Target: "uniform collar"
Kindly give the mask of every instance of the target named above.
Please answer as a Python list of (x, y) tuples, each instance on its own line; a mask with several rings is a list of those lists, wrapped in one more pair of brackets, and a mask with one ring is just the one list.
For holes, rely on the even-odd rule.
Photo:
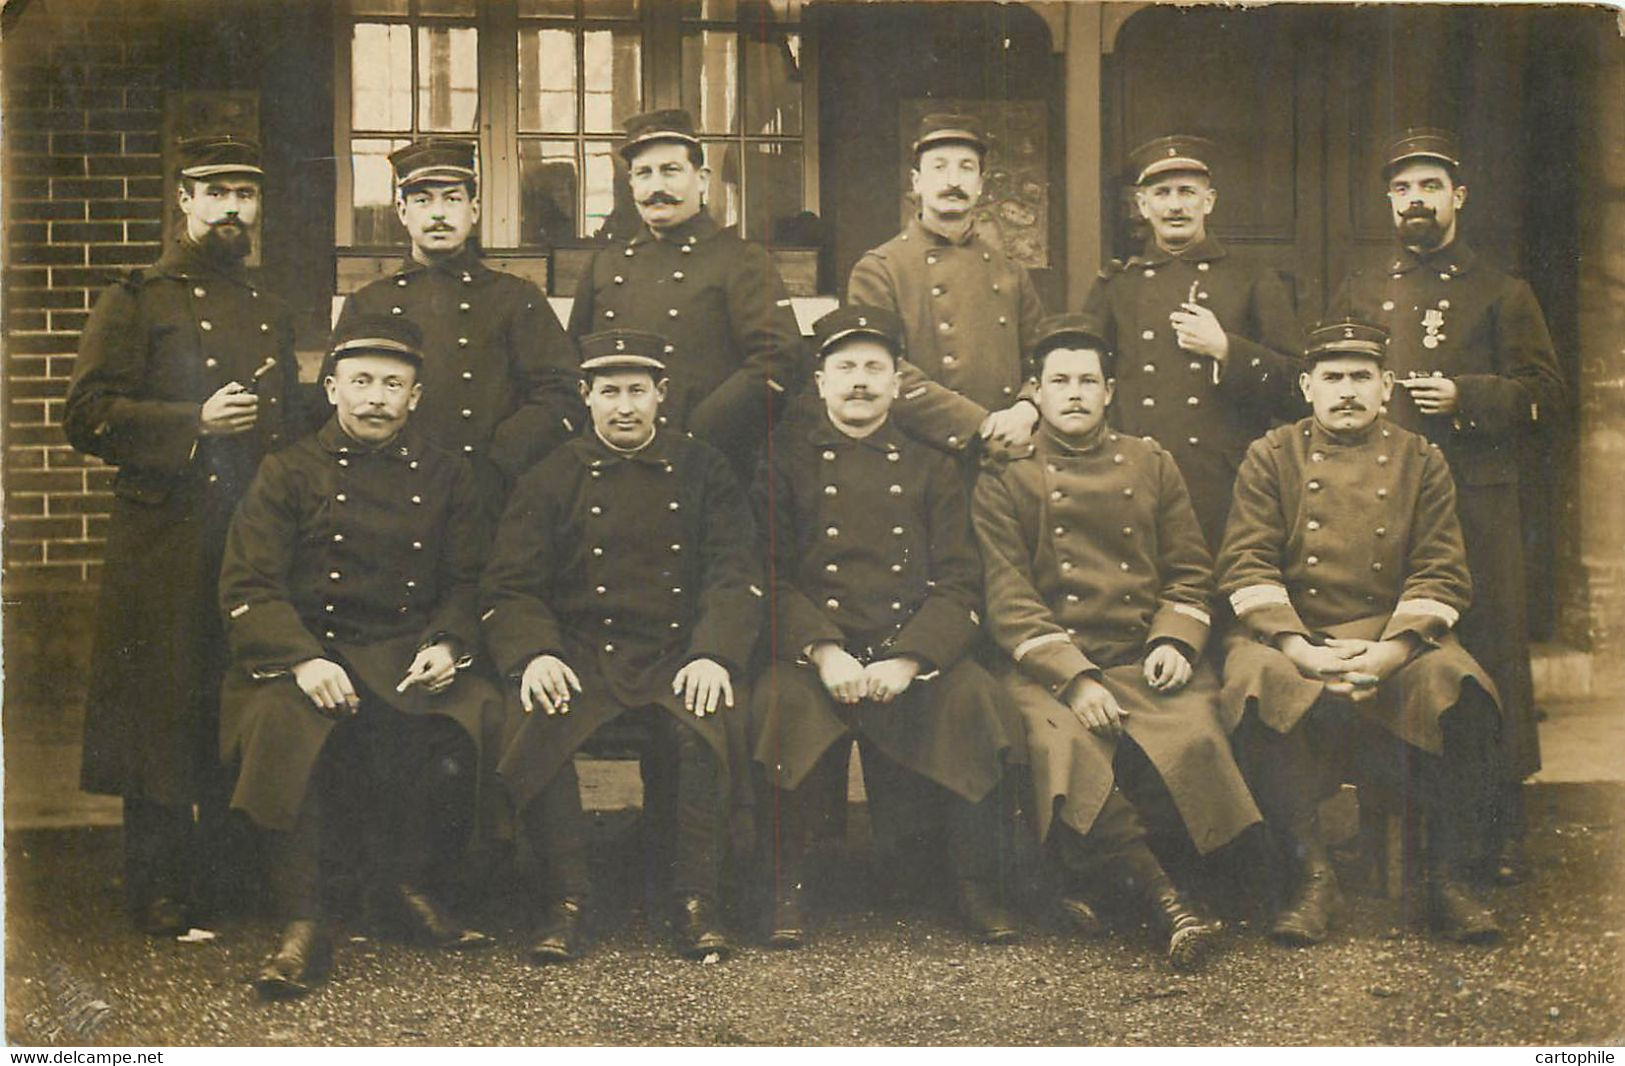
[(1459, 237), (1444, 247), (1420, 255), (1401, 245), (1389, 265), (1390, 272), (1397, 275), (1411, 272), (1420, 268), (1456, 276), (1464, 274), (1471, 270), (1476, 260), (1476, 254), (1463, 238)]
[(920, 240), (929, 246), (944, 247), (965, 247), (978, 243), (980, 239), (980, 235), (977, 223), (973, 220), (960, 240), (953, 242), (925, 226), (921, 218), (917, 215), (910, 219), (906, 234), (913, 239)]
[(658, 237), (647, 224), (642, 225), (637, 233), (628, 243), (634, 246), (657, 242), (676, 245), (693, 244), (709, 239), (720, 231), (721, 227), (703, 206), (697, 214), (679, 225), (666, 230)]
[(424, 271), (435, 271), (465, 280), (471, 280), (489, 272), (480, 255), (474, 250), (472, 237), (460, 251), (453, 255), (427, 264), (417, 261), (409, 249), (394, 276), (401, 277)]
[(833, 423), (826, 410), (814, 421), (808, 435), (809, 443), (819, 447), (828, 447), (846, 444), (866, 447), (879, 452), (893, 452), (901, 450), (902, 440), (894, 419), (888, 417), (883, 424), (867, 436), (860, 438), (853, 437), (843, 432)]
[(595, 430), (589, 425), (588, 430), (571, 440), (570, 446), (574, 447), (585, 466), (598, 468), (612, 465), (617, 462), (636, 463), (665, 468), (670, 467), (673, 431), (668, 428), (663, 431), (658, 427), (653, 437), (643, 448), (631, 453), (620, 451), (603, 442)]
[(1100, 450), (1103, 444), (1117, 439), (1118, 433), (1104, 420), (1091, 439), (1080, 444), (1070, 441), (1057, 432), (1047, 423), (1041, 422), (1037, 438), (1039, 452), (1046, 455), (1075, 456), (1092, 454)]
[(174, 277), (185, 278), (207, 275), (223, 278), (247, 286), (248, 282), (245, 268), (241, 260), (230, 263), (204, 253), (202, 247), (183, 234), (171, 243), (154, 266), (154, 272)]
[(1224, 257), (1228, 252), (1217, 238), (1205, 235), (1202, 240), (1187, 248), (1177, 255), (1169, 253), (1156, 243), (1154, 238), (1148, 238), (1141, 252), (1130, 259), (1127, 266), (1157, 266), (1177, 259), (1192, 262), (1210, 262)]
[(1356, 448), (1365, 446), (1377, 438), (1391, 435), (1391, 427), (1387, 420), (1380, 416), (1363, 430), (1353, 434), (1341, 434), (1330, 432), (1312, 416), (1308, 420), (1309, 428), (1308, 439), (1311, 446), (1315, 448)]
[(317, 443), (331, 455), (370, 455), (375, 454), (404, 461), (419, 458), (423, 447), (422, 440), (411, 418), (394, 439), (382, 446), (371, 447), (356, 441), (346, 433), (339, 424), (336, 415), (331, 415), (316, 435)]

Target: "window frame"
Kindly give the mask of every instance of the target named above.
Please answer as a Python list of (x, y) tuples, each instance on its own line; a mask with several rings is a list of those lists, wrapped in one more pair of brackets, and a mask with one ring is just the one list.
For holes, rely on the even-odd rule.
[[(352, 129), (352, 37), (357, 21), (413, 26), (413, 117), (417, 127), (417, 27), (425, 24), (473, 25), (477, 32), (477, 86), (479, 94), (476, 128), (469, 136), (478, 143), (480, 163), (481, 247), (504, 255), (544, 256), (550, 251), (521, 244), (519, 144), (524, 140), (562, 140), (565, 136), (519, 130), (518, 33), (522, 25), (552, 24), (575, 29), (603, 26), (638, 26), (641, 31), (641, 79), (645, 110), (681, 107), (681, 50), (683, 29), (731, 29), (738, 37), (742, 57), (750, 26), (742, 20), (684, 19), (670, 0), (643, 0), (635, 19), (593, 18), (590, 2), (574, 18), (520, 18), (517, 0), (475, 0), (474, 16), (418, 15), (415, 0), (404, 15), (356, 15), (348, 2), (340, 2), (335, 22), (334, 57), (335, 249), (341, 254), (362, 255), (398, 252), (401, 246), (356, 244), (352, 139), (373, 135), (380, 139), (399, 135)], [(744, 64), (740, 64), (738, 131), (724, 135), (701, 135), (708, 145), (725, 143), (747, 148), (756, 143), (798, 143), (801, 147), (801, 209), (820, 212), (818, 80), (815, 22), (804, 7), (794, 30), (801, 38), (802, 116), (800, 136), (752, 135), (745, 129)], [(601, 247), (606, 240), (572, 235), (555, 238), (552, 249)], [(600, 140), (584, 127), (583, 102), (578, 93), (576, 142)], [(707, 201), (720, 190), (720, 178), (713, 173)], [(577, 79), (581, 78), (581, 39), (577, 37)], [(749, 234), (747, 238), (767, 244), (772, 234)], [(579, 171), (580, 197), (585, 197), (585, 166)], [(748, 182), (742, 192), (748, 204)]]

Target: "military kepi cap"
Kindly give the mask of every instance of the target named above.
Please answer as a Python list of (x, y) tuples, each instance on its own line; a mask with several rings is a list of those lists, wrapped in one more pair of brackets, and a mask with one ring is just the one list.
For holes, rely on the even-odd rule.
[(1189, 135), (1175, 134), (1157, 138), (1141, 145), (1130, 154), (1130, 167), (1136, 175), (1135, 184), (1143, 186), (1151, 177), (1170, 172), (1194, 172), (1211, 175), (1211, 169), (1208, 162), (1215, 145), (1205, 138)]
[(883, 343), (895, 357), (900, 357), (904, 349), (905, 328), (901, 318), (892, 310), (855, 304), (850, 304), (828, 312), (813, 324), (816, 357), (820, 360), (849, 339), (867, 337)]
[(985, 155), (989, 146), (980, 124), (974, 116), (956, 113), (932, 113), (924, 116), (919, 123), (916, 138), (912, 145), (912, 151), (915, 156), (927, 149), (947, 144), (960, 144), (972, 147)]
[(397, 188), (403, 189), (412, 185), (429, 182), (474, 182), (476, 178), (476, 147), (473, 141), (459, 138), (430, 137), (417, 140), (391, 153), (389, 159), (395, 171)]
[(1095, 316), (1081, 311), (1047, 316), (1037, 323), (1031, 354), (1035, 360), (1053, 348), (1070, 346), (1094, 349), (1104, 353), (1108, 351), (1103, 328)]
[(579, 349), (582, 360), (579, 368), (584, 372), (617, 369), (646, 369), (661, 374), (667, 369), (663, 357), (668, 347), (666, 339), (661, 335), (647, 331), (627, 329), (614, 329), (586, 335), (579, 341)]
[(1435, 127), (1412, 127), (1406, 129), (1391, 139), (1386, 146), (1383, 158), (1383, 173), (1385, 177), (1391, 175), (1398, 166), (1411, 160), (1427, 160), (1445, 164), (1453, 170), (1461, 166), (1461, 153), (1455, 137), (1450, 131)]
[(399, 359), (418, 368), (422, 366), (423, 335), (419, 327), (407, 318), (391, 315), (363, 314), (341, 323), (333, 336), (333, 344), (321, 368), (320, 379), (332, 374), (338, 362), (346, 358), (364, 355), (382, 355)]
[(634, 115), (624, 122), (625, 140), (618, 150), (622, 157), (630, 162), (633, 154), (649, 143), (665, 141), (697, 146), (701, 143), (697, 135), (692, 117), (685, 109), (662, 109)]
[(1347, 355), (1356, 355), (1374, 359), (1380, 363), (1386, 362), (1389, 334), (1383, 326), (1353, 318), (1321, 324), (1311, 330), (1305, 355), (1306, 362), (1312, 364), (1321, 359)]
[(259, 143), (230, 135), (187, 138), (178, 142), (179, 173), (182, 178), (199, 179), (228, 174), (238, 174), (259, 177), (263, 176)]

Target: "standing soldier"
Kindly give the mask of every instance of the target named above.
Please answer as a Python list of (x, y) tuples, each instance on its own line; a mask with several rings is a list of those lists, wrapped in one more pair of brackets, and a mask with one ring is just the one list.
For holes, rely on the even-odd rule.
[[(754, 694), (752, 739), (755, 758), (778, 790), (777, 861), (770, 943), (798, 947), (803, 938), (802, 865), (809, 819), (802, 781), (840, 762), (825, 755), (856, 733), (869, 770), (885, 759), (935, 785), (936, 807), (945, 808), (960, 909), (968, 926), (987, 943), (1014, 940), (1018, 929), (1002, 898), (1001, 858), (1010, 851), (1009, 830), (997, 793), (1008, 754), (1021, 751), (1020, 724), (1004, 719), (1002, 694), (991, 677), (967, 655), (977, 635), (982, 576), (970, 530), (962, 475), (951, 458), (900, 433), (887, 417), (898, 390), (903, 322), (888, 310), (851, 306), (826, 314), (815, 326), (820, 367), (815, 376), (827, 413), (811, 425), (799, 419), (782, 427), (756, 489), (772, 567), (776, 665)], [(900, 774), (869, 775), (870, 787), (882, 791)]]
[(479, 676), (459, 677), (478, 645), (477, 582), (488, 528), (468, 461), (428, 444), (409, 419), (420, 401), (421, 334), (413, 323), (393, 316), (355, 316), (338, 332), (322, 378), (334, 415), (319, 432), (266, 459), (230, 527), (219, 591), (235, 663), (222, 692), (222, 750), (242, 765), (232, 803), (268, 833), (269, 882), (283, 932), (279, 947), (256, 978), (258, 990), (268, 997), (299, 995), (324, 978), (332, 949), (323, 926), (319, 866), (323, 828), (350, 813), (334, 794), (341, 782), (364, 781), (361, 820), (382, 902), (416, 939), (444, 949), (484, 947), (492, 941), (446, 917), (424, 883), (446, 811), (469, 807), (483, 724), (501, 708), (499, 693)]
[(1140, 253), (1103, 271), (1084, 304), (1101, 322), (1106, 343), (1117, 355), (1116, 426), (1125, 433), (1153, 437), (1172, 455), (1190, 492), (1192, 504), (1210, 550), (1216, 550), (1224, 530), (1235, 473), (1248, 445), (1289, 408), (1302, 337), (1290, 294), (1278, 273), (1233, 257), (1219, 241), (1206, 235), (1206, 222), (1218, 199), (1207, 161), (1212, 143), (1188, 136), (1168, 136), (1139, 147), (1130, 158), (1137, 177), (1136, 202), (1152, 233)]
[(1346, 780), (1399, 791), (1424, 813), (1432, 918), (1444, 937), (1487, 942), (1499, 934), (1493, 914), (1474, 899), (1461, 880), (1474, 840), (1474, 823), (1492, 797), (1491, 761), (1500, 718), (1490, 679), (1450, 633), (1471, 594), (1450, 472), (1439, 447), (1379, 417), (1395, 380), (1385, 368), (1387, 331), (1368, 323), (1347, 320), (1314, 330), (1300, 384), (1314, 414), (1296, 424), (1277, 428), (1251, 446), (1236, 482), (1236, 496), (1219, 562), (1219, 588), (1227, 595), (1242, 630), (1226, 657), (1224, 698), (1227, 716), (1242, 722), (1237, 745), (1272, 827), (1286, 836), (1297, 864), (1292, 895), (1270, 928), (1272, 937), (1291, 944), (1311, 944), (1325, 937), (1339, 897), (1334, 875), (1315, 822), (1316, 805)]
[(1414, 127), (1397, 136), (1384, 155), (1383, 175), (1400, 248), (1383, 269), (1354, 273), (1331, 301), (1333, 315), (1356, 314), (1386, 327), (1391, 333), (1389, 364), (1401, 389), (1387, 411), (1396, 424), (1423, 435), (1441, 448), (1457, 485), (1457, 505), (1473, 586), (1473, 602), (1459, 624), (1460, 641), (1493, 677), (1511, 725), (1503, 737), (1502, 788), (1488, 873), (1501, 880), (1521, 878), (1522, 780), (1541, 767), (1530, 659), (1518, 481), (1519, 442), (1563, 409), (1565, 389), (1542, 312), (1529, 286), (1484, 262), (1458, 233), (1458, 213), (1468, 201), (1457, 144), (1450, 132)]
[(470, 459), (493, 522), (514, 480), (561, 441), (578, 433), (584, 421), (577, 393), (574, 349), (541, 291), (530, 281), (486, 267), (473, 236), (480, 214), (473, 142), (447, 138), (425, 138), (397, 150), (390, 157), (396, 176), (398, 216), (411, 237), (412, 249), (393, 274), (371, 283), (347, 298), (338, 323), (342, 330), (358, 315), (405, 316), (422, 330), (424, 402), (413, 423), (432, 443)]
[(775, 264), (766, 249), (721, 228), (704, 207), (709, 170), (690, 115), (682, 110), (661, 110), (628, 118), (621, 154), (629, 166), (632, 196), (645, 226), (629, 240), (598, 251), (580, 280), (568, 326), (573, 337), (619, 328), (642, 330), (664, 335), (668, 348), (661, 357), (670, 370), (669, 396), (662, 405), (662, 419), (676, 429), (685, 429), (727, 454), (742, 479), (749, 477), (780, 397), (795, 384), (802, 336)]
[(1112, 397), (1111, 360), (1098, 324), (1085, 314), (1047, 318), (1039, 327), (1034, 356), (1041, 421), (1035, 454), (979, 478), (972, 513), (985, 567), (990, 631), (1010, 658), (1006, 687), (1026, 723), (1038, 837), (1071, 885), (1062, 906), (1080, 931), (1093, 932), (1099, 921), (1079, 891), (1102, 874), (1144, 902), (1167, 941), (1168, 959), (1179, 969), (1197, 965), (1220, 929), (1182, 897), (1146, 843), (1146, 833), (1187, 836), (1201, 854), (1212, 853), (1261, 819), (1229, 749), (1230, 721), (1220, 719), (1218, 675), (1200, 657), (1210, 634), (1211, 559), (1174, 460), (1156, 442), (1119, 433), (1105, 424)]
[(588, 833), (572, 756), (598, 729), (624, 714), (645, 732), (645, 812), (675, 805), (672, 877), (681, 950), (694, 959), (730, 951), (717, 903), (732, 774), (745, 772), (732, 754), (743, 749), (744, 677), (761, 623), (762, 589), (749, 507), (726, 459), (710, 445), (679, 432), (658, 429), (657, 414), (668, 389), (665, 373), (666, 338), (642, 331), (614, 330), (582, 338), (584, 391), (593, 429), (556, 450), (517, 485), (482, 580), (483, 627), (497, 667), (512, 680), (527, 715), (499, 765), (548, 880), (552, 903), (529, 955), (535, 963), (566, 962), (581, 954), (590, 887), (587, 863)]
[(67, 399), (64, 429), (74, 447), (118, 467), (86, 709), (82, 788), (123, 796), (127, 901), (136, 925), (154, 936), (185, 932), (200, 891), (219, 889), (243, 861), (226, 850), (225, 818), (230, 782), (217, 757), (218, 697), (227, 657), (215, 596), (226, 524), (264, 454), (291, 438), (297, 371), (290, 311), (246, 276), (243, 268), (259, 213), (262, 176), (258, 145), (229, 136), (181, 142), (178, 197), (185, 230), (154, 267), (133, 272), (102, 294), (85, 330)]
[(1029, 445), (1039, 412), (1028, 398), (1023, 358), (1044, 308), (1026, 270), (976, 226), (972, 213), (983, 191), (988, 144), (971, 115), (935, 114), (923, 117), (912, 149), (915, 162), (910, 179), (921, 211), (898, 236), (865, 254), (854, 266), (847, 285), (849, 303), (890, 309), (903, 319), (907, 357), (900, 365), (903, 388), (892, 415), (901, 429), (937, 447), (956, 453), (978, 442), (995, 455), (1021, 454)]

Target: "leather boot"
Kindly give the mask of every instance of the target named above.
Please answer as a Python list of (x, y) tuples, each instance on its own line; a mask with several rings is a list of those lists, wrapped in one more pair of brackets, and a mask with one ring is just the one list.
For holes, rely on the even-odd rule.
[(1154, 925), (1168, 940), (1167, 958), (1172, 968), (1189, 971), (1198, 967), (1216, 946), (1223, 924), (1201, 914), (1178, 890), (1147, 847), (1139, 843), (1129, 854), (1114, 864), (1129, 875), (1125, 879), (1131, 887), (1137, 888), (1149, 907)]
[(1280, 943), (1292, 946), (1306, 946), (1322, 942), (1329, 931), (1332, 919), (1341, 902), (1338, 885), (1329, 858), (1314, 826), (1310, 823), (1302, 833), (1294, 833), (1295, 842), (1302, 855), (1295, 891), (1286, 905), (1277, 915), (1269, 931), (1270, 937)]
[(1464, 880), (1447, 871), (1436, 870), (1431, 874), (1429, 886), (1429, 900), (1432, 919), (1436, 931), (1444, 938), (1455, 942), (1486, 944), (1500, 939), (1501, 930), (1493, 912), (1475, 897)]
[(564, 897), (554, 902), (549, 909), (540, 931), (528, 950), (528, 960), (538, 965), (573, 961), (583, 954), (584, 944), (585, 900), (573, 897)]
[(331, 945), (318, 920), (300, 919), (290, 922), (285, 929), (278, 949), (265, 963), (255, 978), (255, 987), (260, 996), (267, 999), (293, 998), (304, 995), (326, 979), (331, 966)]
[(970, 929), (984, 944), (1009, 944), (1019, 939), (1019, 925), (999, 894), (990, 883), (976, 879), (963, 879), (959, 881), (958, 906), (962, 918)]
[(1063, 926), (1076, 936), (1086, 939), (1095, 939), (1105, 936), (1108, 931), (1105, 924), (1090, 903), (1078, 896), (1063, 896), (1058, 903), (1058, 910)]
[(428, 892), (409, 884), (401, 883), (390, 889), (390, 899), (410, 936), (421, 943), (448, 950), (475, 950), (493, 946), (494, 940), (482, 932), (465, 927), (448, 915)]
[(677, 918), (677, 930), (680, 954), (687, 958), (701, 960), (712, 954), (725, 959), (732, 951), (732, 945), (724, 929), (716, 903), (707, 896), (695, 894), (683, 897), (679, 902)]

